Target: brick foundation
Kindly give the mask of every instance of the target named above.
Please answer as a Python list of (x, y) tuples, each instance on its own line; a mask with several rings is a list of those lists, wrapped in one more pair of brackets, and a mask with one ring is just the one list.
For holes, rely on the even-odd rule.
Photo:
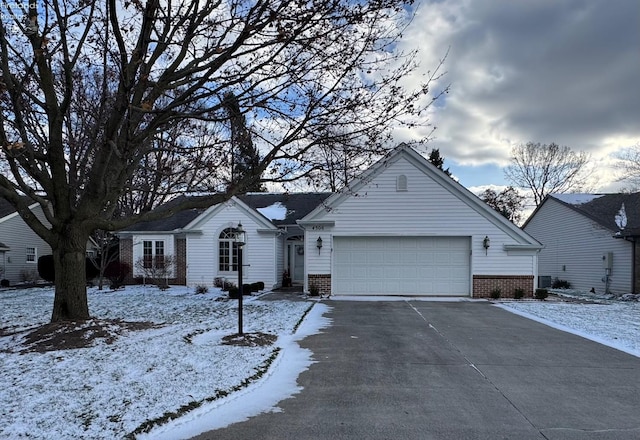
[(513, 298), (515, 289), (523, 289), (526, 298), (533, 297), (533, 275), (517, 275), (513, 276), (505, 275), (473, 275), (473, 298), (490, 298), (493, 290), (497, 288), (501, 290), (501, 297), (506, 298)]
[(317, 286), (319, 290), (320, 295), (330, 295), (331, 291), (331, 274), (308, 274), (308, 286), (309, 288), (313, 285)]

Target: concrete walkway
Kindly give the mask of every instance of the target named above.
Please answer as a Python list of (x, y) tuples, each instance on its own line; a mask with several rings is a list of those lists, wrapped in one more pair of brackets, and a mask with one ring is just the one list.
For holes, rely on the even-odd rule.
[(332, 309), (333, 325), (322, 333), (305, 339), (302, 345), (311, 349), (317, 362), (297, 380), (305, 389), (299, 394), (278, 404), (283, 412), (258, 415), (248, 421), (201, 435), (197, 439), (272, 439), (277, 440), (332, 439), (481, 439), (546, 440), (640, 439), (640, 359), (582, 338), (553, 329), (510, 313), (486, 303), (406, 302), (358, 302), (326, 301)]

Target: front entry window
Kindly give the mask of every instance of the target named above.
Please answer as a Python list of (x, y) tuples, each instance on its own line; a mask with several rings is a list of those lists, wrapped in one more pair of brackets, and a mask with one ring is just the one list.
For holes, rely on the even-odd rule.
[(219, 272), (237, 272), (238, 268), (238, 256), (237, 245), (235, 241), (235, 232), (234, 228), (227, 228), (220, 233), (219, 240)]

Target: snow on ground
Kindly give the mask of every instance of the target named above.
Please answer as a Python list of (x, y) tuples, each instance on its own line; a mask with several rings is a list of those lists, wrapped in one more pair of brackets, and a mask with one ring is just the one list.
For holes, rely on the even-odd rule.
[(149, 420), (153, 420), (192, 402), (199, 402), (242, 386), (242, 382), (264, 370), (268, 362), (278, 363), (278, 358), (273, 359), (277, 347), (291, 347), (293, 329), (312, 304), (304, 301), (265, 301), (248, 297), (244, 305), (244, 331), (277, 334), (279, 339), (274, 346), (250, 347), (220, 345), (221, 337), (237, 333), (237, 301), (223, 300), (219, 291), (197, 295), (187, 287), (175, 287), (163, 292), (154, 287), (131, 287), (115, 292), (90, 290), (89, 305), (91, 314), (102, 319), (122, 319), (128, 321), (150, 321), (160, 325), (153, 329), (129, 331), (110, 344), (100, 339), (87, 348), (21, 354), (24, 332), (16, 333), (48, 322), (53, 304), (53, 289), (35, 289), (0, 291), (0, 307), (2, 314), (0, 324), (0, 439), (34, 438), (39, 439), (106, 439), (123, 438)]
[[(0, 439), (95, 439), (134, 438), (130, 434), (147, 422), (194, 402), (198, 407), (137, 437), (141, 439), (182, 439), (236, 422), (265, 411), (277, 411), (277, 402), (301, 391), (295, 380), (311, 363), (311, 354), (295, 342), (329, 325), (324, 315), (329, 308), (323, 304), (316, 304), (295, 333), (294, 329), (312, 303), (303, 301), (268, 301), (252, 297), (244, 302), (244, 332), (261, 332), (279, 335), (275, 346), (245, 347), (220, 345), (222, 337), (237, 332), (237, 301), (222, 300), (220, 291), (199, 295), (185, 287), (173, 287), (164, 293), (153, 287), (131, 287), (112, 293), (91, 290), (88, 298), (92, 315), (105, 319), (122, 319), (128, 321), (153, 321), (158, 327), (126, 332), (110, 344), (102, 340), (87, 348), (21, 354), (23, 332), (49, 321), (53, 300), (52, 289), (4, 290), (0, 295)], [(555, 327), (640, 356), (640, 302), (615, 302), (597, 297), (595, 303), (548, 301), (506, 301), (497, 305), (510, 311)], [(229, 393), (225, 398), (209, 399)], [(242, 384), (253, 377), (248, 386)]]
[(511, 301), (498, 304), (503, 308), (519, 315), (532, 319), (560, 330), (572, 333), (631, 354), (640, 357), (640, 302), (625, 302), (602, 299), (585, 294), (572, 295), (584, 299), (595, 299), (595, 302), (527, 301)]

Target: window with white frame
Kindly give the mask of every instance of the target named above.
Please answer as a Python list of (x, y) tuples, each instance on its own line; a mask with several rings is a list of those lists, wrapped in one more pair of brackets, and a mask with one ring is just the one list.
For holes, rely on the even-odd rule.
[(146, 268), (160, 268), (164, 267), (165, 259), (165, 245), (164, 241), (160, 240), (143, 240), (143, 267)]
[(237, 272), (238, 268), (238, 249), (235, 240), (235, 228), (227, 228), (221, 232), (218, 243), (219, 249), (219, 272)]
[(27, 247), (26, 250), (26, 262), (29, 263), (35, 263), (37, 259), (37, 251), (36, 247)]

